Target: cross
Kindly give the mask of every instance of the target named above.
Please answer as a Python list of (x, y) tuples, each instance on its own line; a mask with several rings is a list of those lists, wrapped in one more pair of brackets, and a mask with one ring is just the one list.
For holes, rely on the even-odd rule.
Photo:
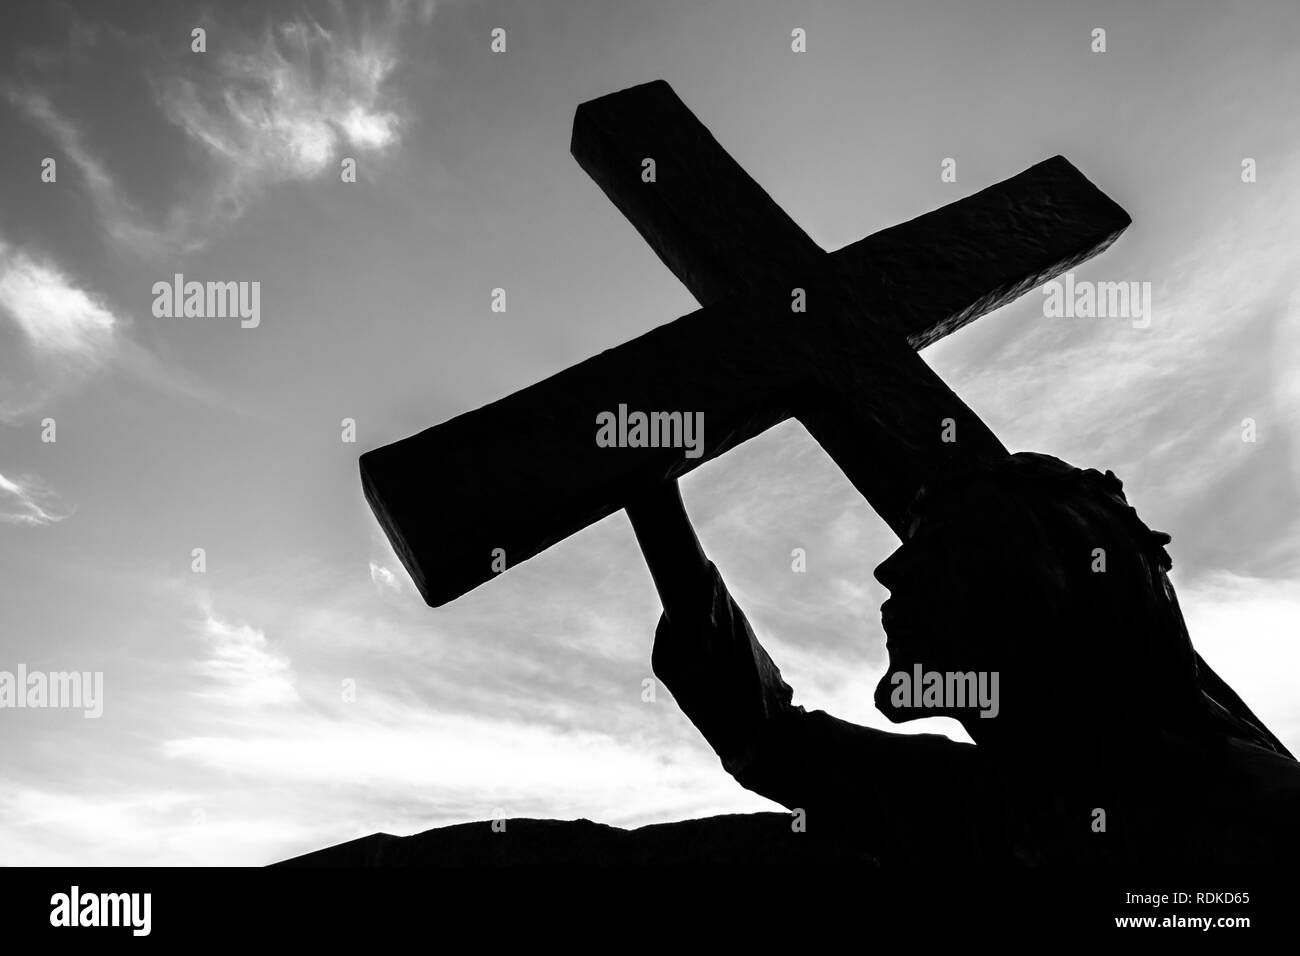
[[(1131, 222), (1128, 215), (1060, 155), (949, 205), (826, 254), (723, 149), (665, 81), (659, 80), (595, 99), (576, 109), (572, 154), (702, 305), (700, 309), (490, 404), (360, 456), (365, 497), (427, 604), (438, 607), (622, 507), (652, 484), (676, 478), (794, 415), (901, 538), (906, 509), (920, 485), (966, 461), (1008, 454), (996, 437), (914, 352), (1105, 250)], [(687, 457), (681, 448), (608, 448), (596, 444), (597, 416), (622, 405), (632, 410), (703, 413), (704, 431), (699, 457)], [(654, 177), (642, 174), (653, 159)]]

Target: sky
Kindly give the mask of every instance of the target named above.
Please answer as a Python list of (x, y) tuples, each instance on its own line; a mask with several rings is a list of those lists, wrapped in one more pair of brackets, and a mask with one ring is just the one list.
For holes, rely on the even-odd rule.
[[(738, 161), (824, 249), (835, 249), (1063, 154), (1133, 215), (1117, 245), (1076, 271), (1078, 280), (1151, 283), (1152, 319), (1050, 317), (1035, 291), (922, 353), (1007, 445), (1118, 473), (1143, 519), (1172, 535), (1173, 579), (1197, 649), (1293, 750), (1300, 748), (1300, 288), (1295, 100), (1300, 84), (1300, 8), (1293, 3), (1100, 2), (618, 2), (138, 3), (8, 3), (0, 40), (0, 670), (102, 672), (102, 717), (71, 709), (0, 709), (0, 864), (262, 864), (377, 831), (402, 834), (491, 816), (585, 818), (623, 826), (778, 807), (738, 787), (664, 690), (642, 699), (659, 605), (625, 517), (617, 513), (439, 610), (423, 604), (365, 504), (357, 474), (358, 455), (497, 398), (690, 311), (695, 302), (567, 153), (574, 108), (583, 100), (663, 77)], [(706, 549), (803, 706), (882, 728), (870, 696), (886, 665), (874, 569), (897, 541), (803, 428), (789, 421), (689, 474), (682, 491)], [(156, 316), (153, 285), (185, 278), (260, 283), (260, 322)], [(907, 727), (967, 739), (957, 722), (936, 718)], [(492, 289), (507, 289), (507, 311), (491, 311)], [(506, 52), (490, 50), (493, 29), (506, 30)], [(806, 550), (806, 573), (792, 570), (792, 549)], [(806, 30), (806, 52), (790, 49), (793, 29)]]

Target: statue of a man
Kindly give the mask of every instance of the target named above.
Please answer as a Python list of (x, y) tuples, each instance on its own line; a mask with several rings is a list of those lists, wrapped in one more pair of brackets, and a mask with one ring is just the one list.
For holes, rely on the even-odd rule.
[[(890, 665), (875, 694), (875, 705), (894, 723), (941, 714), (961, 721), (974, 745), (935, 735), (902, 735), (866, 728), (791, 704), (792, 693), (699, 545), (674, 483), (660, 487), (627, 509), (664, 607), (653, 645), (652, 667), (740, 784), (806, 816), (808, 829), (859, 842), (886, 863), (1165, 864), (1238, 865), (1292, 863), (1300, 850), (1300, 764), (1193, 649), (1168, 575), (1167, 536), (1147, 528), (1129, 505), (1114, 474), (1077, 469), (1049, 456), (1023, 453), (956, 475), (921, 491), (913, 505), (906, 540), (875, 572), (892, 594), (881, 608)], [(920, 706), (893, 675), (926, 672), (997, 675), (998, 707)]]

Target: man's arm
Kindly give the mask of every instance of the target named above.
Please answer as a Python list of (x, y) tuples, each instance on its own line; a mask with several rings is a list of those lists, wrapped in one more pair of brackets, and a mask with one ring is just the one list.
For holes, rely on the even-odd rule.
[(707, 600), (711, 587), (710, 565), (683, 505), (678, 483), (673, 481), (658, 484), (625, 508), (668, 618), (686, 619)]
[(707, 559), (684, 508), (676, 481), (660, 485), (625, 507), (665, 610), (657, 628), (652, 658), (653, 670), (733, 775), (752, 760), (774, 719), (789, 707), (792, 693), (730, 596), (715, 566)]
[(976, 828), (966, 816), (980, 801), (962, 786), (977, 776), (975, 747), (935, 735), (900, 735), (857, 725), (791, 704), (793, 692), (761, 644), (701, 546), (686, 513), (676, 483), (662, 485), (626, 508), (665, 610), (656, 631), (652, 667), (684, 712), (710, 743), (726, 768), (745, 788), (788, 807), (839, 819), (839, 828), (852, 827), (878, 851), (909, 858), (940, 838), (961, 855)]

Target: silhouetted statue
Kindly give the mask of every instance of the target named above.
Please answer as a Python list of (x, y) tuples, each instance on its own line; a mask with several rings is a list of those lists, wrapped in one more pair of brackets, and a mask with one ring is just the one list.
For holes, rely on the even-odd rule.
[[(894, 723), (941, 714), (959, 719), (976, 744), (958, 743), (938, 735), (899, 735), (862, 727), (791, 704), (792, 693), (696, 540), (675, 484), (665, 484), (627, 509), (666, 610), (654, 638), (653, 669), (742, 786), (807, 815), (807, 827), (859, 842), (887, 863), (998, 862), (1037, 864), (1167, 863), (1216, 865), (1290, 863), (1300, 847), (1300, 765), (1193, 649), (1169, 578), (1168, 536), (1151, 530), (1136, 516), (1113, 473), (1078, 470), (1050, 456), (1023, 453), (971, 468), (921, 490), (910, 512), (906, 542), (875, 571), (892, 595), (881, 608), (890, 665), (876, 692), (876, 706)], [(997, 708), (917, 707), (892, 675), (917, 673), (917, 664), (926, 672), (999, 674)]]
[[(423, 598), (437, 608), (626, 506), (666, 609), (655, 642), (654, 668), (742, 785), (807, 814), (809, 831), (840, 832), (888, 860), (1289, 862), (1297, 845), (1297, 763), (1191, 648), (1169, 581), (1164, 541), (1136, 519), (1113, 475), (1076, 470), (1046, 456), (1014, 455), (915, 352), (1109, 248), (1131, 221), (1127, 213), (1060, 155), (955, 202), (831, 252), (821, 249), (724, 150), (665, 82), (655, 81), (585, 102), (575, 113), (571, 148), (575, 157), (701, 304), (700, 309), (487, 405), (361, 456), (365, 497)], [(883, 609), (891, 664), (876, 703), (894, 721), (947, 713), (961, 721), (977, 745), (874, 731), (791, 705), (791, 693), (697, 543), (674, 481), (791, 416), (798, 419), (904, 544), (877, 572), (894, 594)], [(660, 421), (659, 432), (633, 429), (612, 448), (593, 428), (615, 409)], [(685, 456), (669, 425), (686, 414), (708, 425)]]

